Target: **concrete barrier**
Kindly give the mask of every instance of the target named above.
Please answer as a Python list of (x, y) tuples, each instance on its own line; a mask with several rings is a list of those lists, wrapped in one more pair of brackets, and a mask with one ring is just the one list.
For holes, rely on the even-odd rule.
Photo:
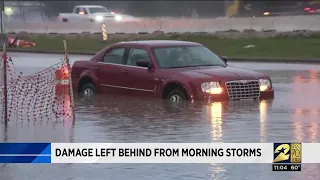
[[(108, 41), (125, 41), (130, 40), (145, 39), (170, 38), (178, 38), (179, 36), (194, 35), (204, 35), (208, 37), (212, 36), (218, 38), (236, 39), (243, 38), (266, 38), (281, 37), (285, 38), (290, 37), (301, 37), (320, 36), (320, 31), (301, 31), (283, 32), (269, 31), (263, 32), (257, 31), (243, 32), (239, 32), (225, 31), (227, 32), (211, 33), (173, 33), (175, 34), (169, 33), (157, 33), (159, 32), (143, 34), (145, 33), (138, 34), (140, 33), (129, 33), (123, 34), (119, 33), (113, 34), (108, 34)], [(58, 33), (60, 34), (54, 33), (47, 34), (39, 33), (13, 33), (15, 34), (8, 33), (7, 35), (10, 37), (15, 38), (17, 37), (21, 39), (36, 38), (43, 37), (50, 38), (54, 38), (58, 37), (69, 40), (74, 39), (93, 39), (102, 40), (102, 34), (100, 33), (90, 34), (92, 33)]]
[[(181, 33), (192, 32), (202, 32), (213, 33), (232, 30), (237, 31), (242, 31), (250, 29), (252, 30), (259, 31), (274, 30), (278, 32), (284, 32), (298, 30), (320, 31), (320, 15), (315, 15), (313, 16), (291, 16), (244, 18), (227, 18), (205, 19), (143, 19), (139, 21), (131, 22), (106, 22), (108, 33), (152, 33), (155, 31), (163, 31), (164, 33), (177, 32)], [(101, 32), (101, 24), (88, 22), (78, 23), (47, 22), (46, 22), (41, 23), (6, 23), (5, 28), (7, 33), (18, 33), (22, 32), (33, 33), (81, 33), (85, 32), (90, 33), (97, 33)]]

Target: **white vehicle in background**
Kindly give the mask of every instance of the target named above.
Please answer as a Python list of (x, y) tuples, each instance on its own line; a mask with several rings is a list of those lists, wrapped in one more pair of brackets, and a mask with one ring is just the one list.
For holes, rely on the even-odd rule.
[(83, 21), (98, 22), (102, 22), (106, 20), (120, 21), (124, 20), (122, 16), (113, 12), (102, 6), (94, 5), (78, 5), (80, 6), (75, 6), (72, 13), (60, 13), (59, 16), (59, 20), (63, 22), (68, 22)]

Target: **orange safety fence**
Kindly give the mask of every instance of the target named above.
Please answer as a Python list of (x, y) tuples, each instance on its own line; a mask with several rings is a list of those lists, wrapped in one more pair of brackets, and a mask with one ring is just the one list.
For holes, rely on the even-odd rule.
[[(63, 60), (42, 70), (32, 74), (26, 75), (22, 72), (14, 72), (15, 68), (13, 60), (5, 55), (0, 62), (2, 66), (6, 60), (6, 68), (5, 68), (7, 83), (3, 85), (3, 77), (0, 77), (0, 98), (1, 102), (0, 107), (0, 122), (7, 119), (7, 122), (14, 121), (41, 121), (60, 120), (64, 122), (67, 121), (72, 121), (72, 114), (73, 112), (71, 108), (70, 98), (70, 94), (64, 92), (69, 92), (69, 86), (62, 84), (70, 82), (60, 82), (65, 79), (65, 74), (58, 74), (67, 72), (63, 70), (67, 65), (65, 60)], [(5, 114), (5, 103), (7, 106), (7, 110)], [(5, 115), (8, 117), (5, 119)], [(61, 80), (57, 81), (57, 79)]]

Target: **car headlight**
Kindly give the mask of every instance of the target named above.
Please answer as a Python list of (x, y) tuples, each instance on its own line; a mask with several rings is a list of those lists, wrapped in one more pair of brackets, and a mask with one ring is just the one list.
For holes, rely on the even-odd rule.
[(10, 7), (5, 7), (4, 10), (5, 15), (8, 15), (9, 16), (13, 14), (13, 9)]
[(266, 79), (259, 79), (260, 85), (260, 91), (265, 91), (271, 89), (271, 84), (270, 80)]
[(95, 19), (97, 21), (102, 21), (103, 20), (103, 16), (96, 16)]
[(116, 15), (115, 18), (116, 21), (121, 21), (122, 20), (122, 16), (118, 15)]
[(220, 86), (219, 82), (205, 82), (201, 84), (201, 88), (203, 92), (213, 94), (221, 94), (222, 92), (222, 88)]

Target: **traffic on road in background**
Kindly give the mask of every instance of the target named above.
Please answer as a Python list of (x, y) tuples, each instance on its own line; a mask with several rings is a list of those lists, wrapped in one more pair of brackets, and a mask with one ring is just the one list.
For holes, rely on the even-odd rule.
[(320, 14), (320, 2), (313, 2), (309, 4), (309, 5), (304, 8), (305, 15), (306, 14)]
[(59, 13), (58, 19), (63, 22), (82, 22), (80, 21), (101, 22), (107, 21), (109, 20), (118, 22), (137, 21), (138, 19), (128, 15), (120, 14), (110, 10), (107, 8), (103, 6), (93, 5), (78, 5), (80, 6), (75, 6), (72, 13)]
[(290, 6), (282, 6), (270, 7), (266, 8), (264, 12), (263, 13), (264, 16), (281, 16), (300, 15), (308, 15), (319, 14), (320, 12), (320, 1), (313, 1), (311, 2), (307, 2), (301, 3), (303, 2), (298, 2), (294, 5)]
[(76, 61), (73, 65), (72, 69), (73, 89), (79, 93), (86, 96), (91, 96), (97, 93), (116, 94), (149, 97), (155, 97), (175, 101), (194, 100), (209, 101), (251, 99), (270, 99), (274, 98), (274, 92), (270, 77), (264, 74), (250, 70), (229, 66), (226, 58), (218, 56), (210, 50), (198, 43), (183, 41), (159, 40), (146, 40), (144, 41), (132, 41), (117, 43), (103, 49), (88, 61)]

